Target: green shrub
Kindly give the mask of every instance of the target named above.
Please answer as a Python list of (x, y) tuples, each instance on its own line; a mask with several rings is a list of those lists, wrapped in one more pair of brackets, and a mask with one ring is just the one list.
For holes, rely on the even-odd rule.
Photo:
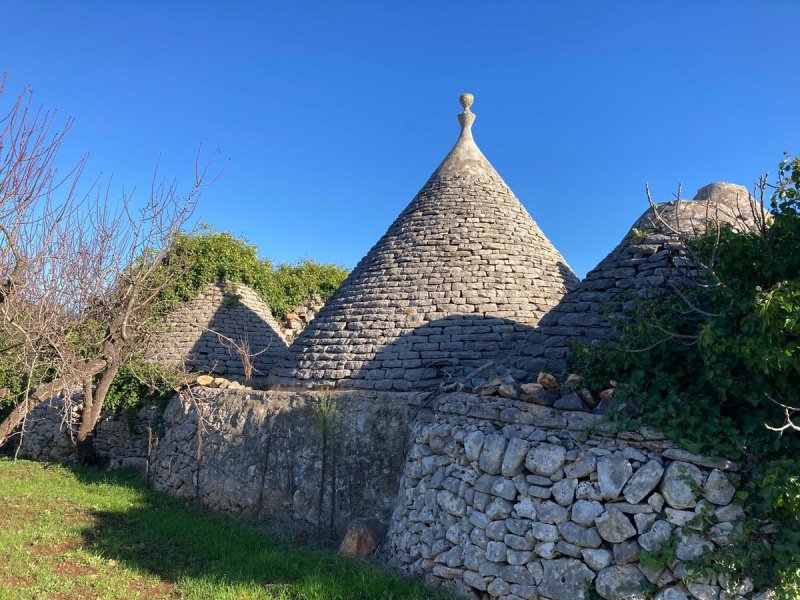
[[(612, 379), (621, 382), (616, 395), (626, 406), (625, 412), (612, 417), (657, 427), (690, 451), (727, 456), (743, 465), (740, 495), (748, 516), (743, 536), (725, 552), (713, 554), (720, 567), (753, 579), (759, 589), (777, 588), (785, 599), (800, 597), (800, 572), (797, 564), (800, 542), (800, 433), (790, 428), (780, 434), (767, 428), (785, 423), (785, 407), (800, 407), (800, 158), (786, 158), (780, 165), (779, 179), (771, 198), (770, 217), (758, 231), (743, 232), (725, 228), (702, 235), (693, 244), (692, 252), (711, 268), (702, 284), (686, 291), (684, 299), (676, 295), (640, 302), (628, 321), (619, 323), (620, 343), (602, 348), (577, 347), (573, 354), (574, 366), (597, 388), (607, 387)], [(762, 531), (762, 520), (771, 521), (775, 533)]]
[(120, 368), (111, 385), (104, 404), (105, 409), (119, 413), (132, 410), (138, 410), (145, 402), (163, 406), (174, 394), (180, 378), (176, 370), (159, 364), (137, 359)]
[(215, 281), (228, 280), (249, 286), (267, 303), (274, 315), (281, 318), (295, 306), (312, 297), (318, 297), (325, 301), (336, 291), (347, 275), (347, 270), (335, 265), (318, 263), (308, 259), (294, 264), (281, 264), (276, 267), (267, 259), (259, 259), (256, 247), (226, 232), (219, 232), (205, 225), (197, 234), (183, 234), (177, 239), (167, 259), (184, 266), (183, 275), (165, 292), (165, 297), (175, 304), (191, 299), (207, 284)]

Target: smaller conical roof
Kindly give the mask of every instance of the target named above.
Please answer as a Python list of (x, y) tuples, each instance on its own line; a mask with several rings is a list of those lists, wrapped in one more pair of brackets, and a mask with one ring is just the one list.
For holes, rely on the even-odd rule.
[(753, 230), (762, 217), (761, 208), (742, 185), (718, 182), (700, 188), (692, 201), (677, 200), (653, 205), (637, 220), (623, 239), (599, 264), (542, 319), (540, 324), (516, 350), (508, 355), (505, 364), (533, 376), (541, 370), (563, 372), (566, 368), (566, 358), (572, 345), (576, 343), (599, 344), (613, 338), (616, 332), (606, 317), (611, 314), (618, 314), (630, 308), (635, 298), (651, 296), (661, 290), (671, 290), (676, 282), (686, 277), (691, 263), (684, 250), (684, 240), (706, 231), (717, 224), (724, 224), (740, 230)]
[(458, 117), (462, 128), (457, 142), (419, 192), (295, 342), (271, 374), (270, 381), (277, 386), (329, 386), (392, 390), (426, 389), (459, 372), (475, 368), (521, 339), (578, 279), (476, 145), (472, 133), (472, 94), (461, 96), (463, 111)]
[(247, 374), (242, 355), (246, 352), (253, 367), (252, 377), (265, 378), (278, 360), (287, 351), (287, 345), (267, 304), (250, 288), (242, 284), (230, 282), (218, 282), (209, 284), (194, 298), (167, 316), (163, 333), (158, 340), (157, 346), (151, 353), (151, 358), (167, 364), (183, 366), (189, 370), (213, 373), (219, 375), (243, 377)]

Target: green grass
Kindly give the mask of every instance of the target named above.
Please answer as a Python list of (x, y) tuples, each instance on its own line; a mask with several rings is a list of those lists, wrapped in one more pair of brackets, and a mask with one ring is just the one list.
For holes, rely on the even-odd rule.
[(212, 513), (147, 488), (131, 473), (105, 472), (85, 467), (72, 468), (25, 461), (0, 460), (0, 600), (95, 598), (255, 598), (280, 600), (431, 599), (444, 597), (416, 581), (397, 578), (367, 562), (343, 558), (330, 551), (308, 549), (270, 537), (245, 518)]

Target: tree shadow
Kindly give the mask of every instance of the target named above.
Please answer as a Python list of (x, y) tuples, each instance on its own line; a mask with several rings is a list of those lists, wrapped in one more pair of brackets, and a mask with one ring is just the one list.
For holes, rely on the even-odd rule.
[[(252, 368), (252, 376), (264, 378), (289, 348), (267, 306), (250, 288), (217, 281), (206, 289), (206, 295), (190, 302), (170, 316), (167, 330), (161, 341), (162, 347), (156, 350), (157, 357), (168, 362), (181, 363), (189, 370), (242, 378), (248, 375), (247, 361)], [(213, 298), (213, 303), (208, 301), (208, 297)]]
[(487, 316), (482, 313), (452, 315), (424, 323), (378, 349), (369, 359), (365, 360), (344, 380), (337, 382), (337, 387), (344, 388), (402, 391), (423, 391), (433, 389), (444, 383), (455, 381), (491, 361), (497, 361), (516, 348), (535, 329), (532, 325), (497, 316)]
[(443, 597), (425, 589), (421, 582), (397, 578), (383, 571), (376, 565), (339, 556), (330, 551), (298, 545), (296, 541), (279, 540), (271, 537), (250, 518), (239, 515), (212, 513), (190, 502), (173, 498), (145, 487), (132, 472), (119, 471), (102, 473), (85, 467), (76, 467), (74, 471), (80, 481), (87, 484), (110, 483), (137, 491), (137, 500), (118, 510), (95, 510), (90, 515), (90, 524), (82, 528), (81, 535), (87, 549), (107, 559), (112, 559), (132, 569), (146, 572), (168, 582), (177, 582), (182, 589), (197, 590), (206, 597), (212, 597), (214, 588), (221, 587), (235, 597), (237, 592), (255, 597), (306, 597), (339, 599), (406, 598), (430, 598)]

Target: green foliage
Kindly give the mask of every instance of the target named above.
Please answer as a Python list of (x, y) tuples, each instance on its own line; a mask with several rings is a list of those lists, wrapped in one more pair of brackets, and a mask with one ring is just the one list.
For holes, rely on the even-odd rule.
[(640, 563), (645, 567), (654, 571), (660, 571), (672, 565), (676, 562), (676, 553), (678, 540), (678, 536), (672, 536), (662, 542), (652, 551), (642, 549), (640, 555)]
[(179, 237), (171, 250), (167, 260), (176, 264), (183, 275), (178, 278), (166, 293), (167, 298), (175, 302), (187, 301), (208, 283), (226, 280), (244, 284), (255, 290), (265, 301), (276, 316), (283, 316), (295, 306), (308, 299), (317, 296), (326, 301), (341, 284), (348, 271), (338, 266), (307, 260), (294, 264), (281, 264), (276, 267), (267, 259), (258, 258), (256, 247), (228, 233), (205, 227), (195, 234), (184, 234)]
[[(713, 553), (720, 565), (753, 580), (760, 589), (779, 587), (784, 598), (799, 598), (800, 573), (796, 559), (800, 551), (800, 432), (790, 430), (780, 435), (764, 425), (780, 426), (786, 417), (782, 405), (800, 408), (800, 158), (786, 158), (780, 165), (779, 180), (772, 195), (769, 217), (757, 231), (743, 232), (725, 228), (699, 236), (692, 249), (711, 269), (705, 284), (686, 291), (684, 297), (676, 295), (640, 302), (629, 320), (619, 323), (621, 338), (617, 346), (602, 348), (577, 347), (573, 355), (575, 366), (595, 388), (608, 387), (610, 380), (621, 381), (616, 397), (627, 407), (614, 418), (656, 426), (690, 451), (727, 456), (744, 465), (740, 499), (744, 500), (748, 518), (740, 542), (732, 544), (727, 553)], [(774, 524), (774, 533), (761, 531), (764, 519)]]
[(163, 408), (174, 394), (174, 389), (179, 383), (179, 374), (175, 371), (162, 365), (137, 359), (120, 368), (113, 381), (105, 400), (104, 408), (119, 414), (125, 413), (132, 415), (145, 404), (155, 404)]
[(262, 525), (245, 515), (216, 513), (148, 488), (132, 471), (105, 471), (79, 466), (71, 467), (0, 459), (0, 503), (5, 521), (14, 525), (0, 528), (0, 599), (45, 598), (112, 598), (270, 600), (442, 600), (452, 597), (445, 592), (426, 588), (421, 581), (397, 577), (368, 562), (338, 555), (335, 551), (310, 547), (280, 531), (280, 538)]

